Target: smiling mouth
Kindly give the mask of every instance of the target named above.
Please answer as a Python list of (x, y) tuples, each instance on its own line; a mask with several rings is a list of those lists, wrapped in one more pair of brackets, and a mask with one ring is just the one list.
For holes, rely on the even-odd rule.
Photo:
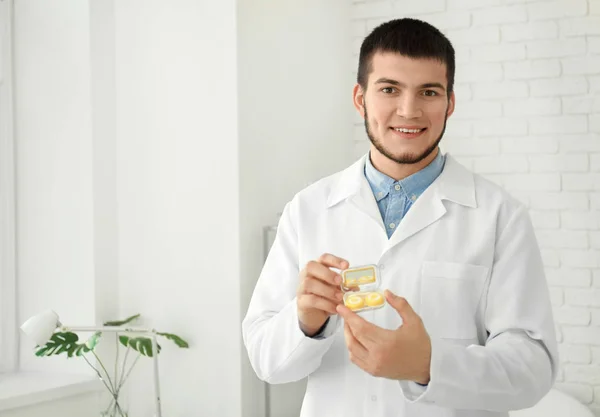
[(414, 129), (402, 128), (396, 128), (392, 127), (391, 129), (397, 132), (403, 133), (414, 134), (423, 132), (427, 128), (418, 128)]

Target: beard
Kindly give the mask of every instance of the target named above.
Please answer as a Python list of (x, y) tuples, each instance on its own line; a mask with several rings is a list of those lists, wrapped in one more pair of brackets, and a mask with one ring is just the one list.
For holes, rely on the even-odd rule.
[(365, 114), (364, 121), (365, 129), (370, 141), (377, 150), (387, 158), (399, 164), (417, 164), (433, 153), (437, 148), (444, 134), (448, 117), (447, 113), (448, 107), (447, 108), (442, 131), (436, 141), (429, 147), (421, 153), (415, 155), (410, 153), (406, 153), (399, 155), (395, 155), (390, 151), (384, 147), (382, 141), (375, 137), (368, 122), (368, 117), (367, 108), (365, 102)]

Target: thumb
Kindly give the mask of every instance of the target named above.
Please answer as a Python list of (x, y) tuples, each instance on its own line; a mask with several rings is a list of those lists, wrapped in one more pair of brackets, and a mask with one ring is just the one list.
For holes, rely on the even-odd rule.
[(404, 323), (408, 322), (412, 320), (416, 314), (407, 300), (403, 297), (397, 296), (389, 290), (385, 290), (385, 295), (387, 302), (399, 313)]

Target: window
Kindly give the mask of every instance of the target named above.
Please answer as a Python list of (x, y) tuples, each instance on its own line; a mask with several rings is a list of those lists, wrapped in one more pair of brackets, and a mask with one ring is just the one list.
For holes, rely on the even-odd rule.
[(18, 363), (18, 342), (16, 305), (15, 211), (15, 185), (13, 123), (12, 78), (12, 1), (5, 0), (0, 2), (0, 373), (16, 371)]

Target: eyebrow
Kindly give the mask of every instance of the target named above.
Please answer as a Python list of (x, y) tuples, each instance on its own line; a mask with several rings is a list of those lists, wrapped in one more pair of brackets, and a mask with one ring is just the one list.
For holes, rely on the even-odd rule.
[[(374, 83), (377, 84), (391, 84), (397, 86), (403, 87), (407, 87), (406, 84), (400, 82), (392, 79), (384, 78), (380, 78)], [(445, 87), (442, 84), (434, 82), (435, 83), (426, 83), (419, 86), (417, 87), (420, 88), (438, 88), (444, 91), (446, 91)]]

